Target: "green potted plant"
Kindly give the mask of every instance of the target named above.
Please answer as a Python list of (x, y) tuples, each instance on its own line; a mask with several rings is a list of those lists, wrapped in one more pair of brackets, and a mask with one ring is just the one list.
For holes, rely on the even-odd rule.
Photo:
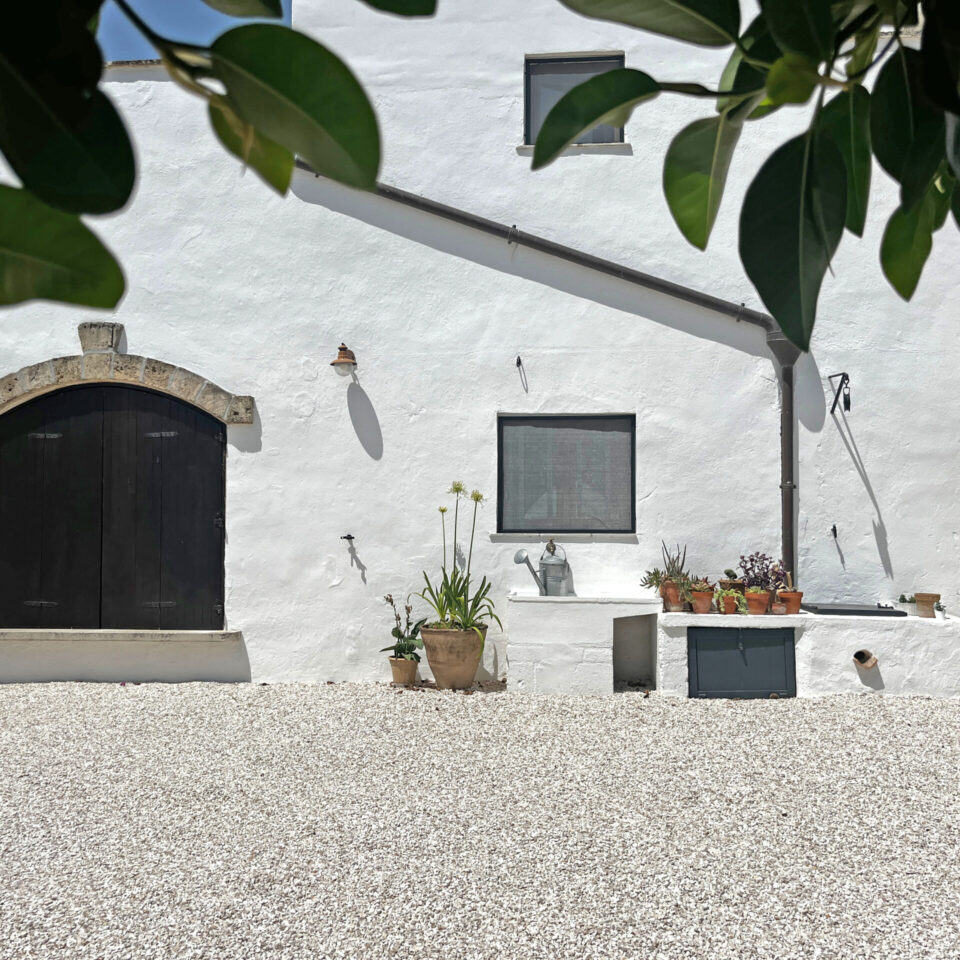
[(685, 585), (685, 594), (689, 597), (694, 614), (705, 614), (710, 612), (714, 596), (714, 586), (701, 576), (694, 576)]
[(898, 603), (898, 607), (909, 615), (916, 615), (917, 611), (917, 603), (915, 595), (906, 596), (905, 594), (901, 593)]
[(646, 571), (640, 583), (642, 587), (655, 590), (662, 598), (663, 595), (663, 588), (665, 573), (659, 568), (655, 567)]
[(724, 578), (718, 580), (717, 586), (722, 590), (734, 590), (743, 595), (745, 591), (745, 585), (743, 581), (731, 567), (724, 570)]
[(760, 586), (747, 586), (746, 591), (745, 598), (749, 614), (754, 615), (766, 614), (771, 595), (769, 591)]
[(776, 600), (782, 602), (785, 606), (785, 613), (793, 615), (800, 613), (800, 608), (804, 592), (793, 589), (792, 574), (788, 571), (785, 573), (787, 590), (778, 589), (776, 595)]
[(731, 588), (718, 588), (714, 596), (717, 610), (719, 613), (728, 615), (733, 614), (747, 614), (748, 610), (744, 593), (739, 590)]
[[(739, 564), (748, 596), (752, 587), (766, 593), (768, 610), (771, 601), (777, 590), (786, 584), (786, 573), (782, 563), (763, 553), (757, 552), (748, 556), (741, 556)], [(767, 611), (756, 611), (751, 606), (750, 613)], [(754, 600), (755, 606), (759, 601)], [(748, 607), (750, 602), (748, 597)]]
[(945, 606), (940, 601), (936, 602), (934, 607), (935, 615), (936, 619), (943, 620), (947, 619)]
[(392, 652), (389, 658), (394, 684), (411, 685), (416, 682), (417, 666), (421, 659), (417, 651), (424, 646), (419, 634), (425, 618), (413, 623), (412, 618), (412, 608), (409, 595), (404, 606), (405, 617), (402, 619), (392, 595), (388, 594), (383, 599), (392, 608), (395, 624), (391, 631), (394, 641), (392, 645), (382, 648), (381, 652)]
[(421, 635), (428, 661), (439, 689), (464, 689), (472, 686), (482, 654), (489, 621), (493, 620), (503, 629), (490, 597), (491, 585), (485, 576), (475, 588), (471, 576), (471, 568), (477, 511), (484, 498), (478, 490), (471, 491), (469, 498), (473, 503), (473, 518), (466, 569), (459, 568), (457, 560), (459, 502), (468, 497), (464, 484), (456, 480), (448, 491), (455, 496), (452, 564), (448, 570), (445, 525), (446, 507), (440, 507), (443, 543), (443, 564), (439, 578), (434, 584), (424, 570), (425, 589), (419, 594), (432, 608), (436, 619), (421, 628)]
[(664, 601), (664, 608), (666, 612), (680, 612), (684, 610), (684, 601), (683, 594), (685, 585), (689, 580), (689, 576), (685, 568), (686, 554), (686, 547), (677, 546), (676, 553), (671, 553), (662, 540), (662, 555), (664, 564), (662, 594)]

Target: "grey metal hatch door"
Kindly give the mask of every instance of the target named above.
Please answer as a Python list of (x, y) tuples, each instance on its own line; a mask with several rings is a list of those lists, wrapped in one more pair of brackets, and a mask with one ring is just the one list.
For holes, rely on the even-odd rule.
[(746, 628), (690, 627), (687, 632), (689, 691), (690, 698), (747, 698), (796, 697), (795, 650), (794, 631), (790, 628)]

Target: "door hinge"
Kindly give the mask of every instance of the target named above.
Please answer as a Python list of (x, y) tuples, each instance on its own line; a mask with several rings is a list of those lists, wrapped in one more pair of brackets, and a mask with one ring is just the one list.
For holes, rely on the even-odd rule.
[(222, 615), (224, 611), (224, 607), (223, 603), (218, 603), (213, 604), (213, 609), (216, 614)]
[(33, 432), (28, 434), (28, 439), (33, 439), (50, 440), (62, 438), (63, 434), (59, 432)]
[(54, 607), (58, 605), (58, 602), (45, 600), (27, 600), (23, 601), (23, 605), (33, 607)]
[(144, 434), (147, 438), (172, 438), (178, 435), (178, 431), (151, 431)]
[(223, 528), (225, 524), (224, 515), (221, 513), (219, 513), (214, 516), (213, 521), (214, 526), (219, 528)]
[(166, 608), (176, 606), (176, 601), (147, 601), (142, 603), (142, 606), (156, 608)]

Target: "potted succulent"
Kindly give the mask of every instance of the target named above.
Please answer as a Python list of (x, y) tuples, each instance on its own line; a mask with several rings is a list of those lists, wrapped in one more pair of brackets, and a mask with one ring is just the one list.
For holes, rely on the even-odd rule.
[(918, 593), (915, 595), (917, 616), (925, 618), (935, 618), (935, 604), (939, 603), (941, 598), (941, 594), (927, 593)]
[(640, 583), (642, 587), (655, 590), (662, 598), (665, 573), (659, 568), (655, 567), (646, 571)]
[[(754, 587), (767, 594), (768, 608), (770, 602), (777, 591), (786, 584), (786, 573), (781, 562), (776, 561), (768, 555), (757, 552), (748, 556), (741, 556), (739, 564), (747, 594), (751, 592), (750, 588)], [(751, 608), (750, 613), (756, 612)]]
[(725, 578), (718, 580), (718, 587), (722, 590), (734, 590), (743, 595), (745, 591), (745, 585), (743, 581), (732, 568), (726, 568), (724, 571)]
[(898, 607), (909, 615), (917, 615), (917, 603), (915, 594), (908, 597), (905, 594), (901, 593), (898, 603)]
[(749, 614), (754, 615), (766, 614), (771, 595), (769, 591), (759, 586), (747, 586), (745, 598)]
[(416, 682), (417, 668), (421, 658), (417, 651), (423, 648), (423, 642), (419, 634), (425, 618), (412, 623), (412, 608), (409, 595), (404, 606), (405, 618), (402, 619), (392, 595), (388, 594), (383, 599), (392, 608), (395, 624), (391, 631), (394, 641), (392, 645), (382, 648), (381, 652), (393, 652), (389, 658), (394, 684), (411, 685)]
[(724, 614), (746, 614), (748, 610), (744, 593), (739, 590), (731, 588), (718, 588), (714, 597), (718, 613)]
[(697, 614), (705, 614), (710, 612), (714, 595), (714, 587), (704, 577), (694, 576), (684, 586), (684, 591), (692, 605), (693, 612)]
[[(443, 543), (443, 564), (439, 579), (434, 584), (424, 570), (425, 589), (419, 594), (432, 608), (436, 619), (421, 628), (421, 635), (429, 664), (439, 689), (464, 689), (472, 686), (482, 654), (489, 621), (493, 620), (502, 628), (501, 622), (494, 611), (494, 603), (490, 597), (491, 585), (484, 575), (476, 587), (471, 577), (471, 568), (477, 510), (485, 498), (477, 489), (467, 494), (464, 484), (456, 480), (448, 491), (455, 496), (452, 564), (448, 570), (445, 525), (446, 507), (440, 507)], [(466, 569), (458, 567), (458, 548), (457, 529), (460, 500), (468, 497), (473, 503), (473, 518)]]
[(943, 620), (947, 619), (945, 607), (942, 603), (938, 601), (934, 606), (935, 615), (936, 619)]
[(686, 553), (686, 547), (677, 546), (676, 553), (671, 553), (662, 540), (662, 553), (664, 565), (662, 591), (665, 612), (680, 612), (684, 610), (684, 593), (686, 585), (690, 578), (685, 569)]
[(792, 615), (799, 614), (803, 595), (803, 591), (794, 590), (792, 580), (792, 575), (788, 570), (785, 574), (786, 578), (787, 590), (777, 589), (777, 600), (784, 603), (785, 607), (785, 613)]

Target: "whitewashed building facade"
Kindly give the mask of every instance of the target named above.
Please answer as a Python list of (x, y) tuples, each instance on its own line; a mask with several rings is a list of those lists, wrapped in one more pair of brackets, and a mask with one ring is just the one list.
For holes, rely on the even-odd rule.
[[(281, 200), (225, 153), (211, 135), (204, 107), (171, 83), (157, 66), (111, 66), (106, 88), (123, 113), (137, 145), (141, 176), (129, 209), (99, 222), (99, 231), (125, 265), (129, 292), (110, 316), (39, 302), (4, 311), (0, 328), (1, 376), (79, 352), (77, 323), (102, 319), (124, 325), (121, 351), (197, 374), (195, 400), (206, 382), (254, 404), (226, 424), (224, 624), (244, 637), (238, 652), (190, 650), (187, 673), (268, 681), (385, 679), (389, 618), (382, 596), (416, 591), (441, 562), (439, 506), (454, 478), (484, 492), (472, 566), (492, 579), (506, 638), (511, 631), (506, 593), (531, 581), (512, 556), (522, 546), (535, 558), (553, 527), (518, 534), (500, 530), (498, 420), (505, 415), (625, 415), (632, 418), (633, 489), (614, 492), (633, 509), (617, 533), (555, 533), (568, 552), (578, 592), (637, 595), (642, 571), (660, 560), (660, 542), (687, 544), (690, 568), (715, 576), (754, 549), (781, 555), (781, 384), (765, 330), (747, 321), (518, 243), (471, 223), (385, 196), (355, 192), (298, 168), (290, 195)], [(727, 55), (575, 15), (553, 1), (442, 3), (435, 19), (409, 20), (382, 15), (355, 0), (294, 0), (293, 24), (327, 44), (350, 64), (375, 102), (384, 146), (383, 185), (757, 311), (764, 310), (737, 256), (738, 213), (744, 189), (770, 151), (806, 124), (807, 109), (789, 107), (744, 131), (708, 253), (691, 248), (676, 230), (661, 192), (662, 155), (677, 129), (712, 109), (711, 103), (664, 95), (636, 110), (621, 142), (574, 147), (549, 168), (533, 174), (524, 135), (527, 58), (614, 56), (661, 79), (715, 81)], [(942, 230), (914, 300), (906, 305), (886, 284), (877, 261), (880, 235), (897, 198), (894, 184), (876, 167), (870, 216), (863, 241), (847, 238), (823, 287), (813, 348), (795, 367), (796, 580), (809, 599), (880, 601), (921, 590), (940, 592), (948, 608), (960, 605), (960, 437), (957, 236)], [(829, 374), (849, 373), (852, 410), (831, 417)], [(342, 341), (357, 354), (356, 380), (336, 376), (329, 365)], [(503, 675), (503, 638), (493, 628), (485, 665)], [(111, 379), (124, 364), (112, 356), (102, 376)]]

